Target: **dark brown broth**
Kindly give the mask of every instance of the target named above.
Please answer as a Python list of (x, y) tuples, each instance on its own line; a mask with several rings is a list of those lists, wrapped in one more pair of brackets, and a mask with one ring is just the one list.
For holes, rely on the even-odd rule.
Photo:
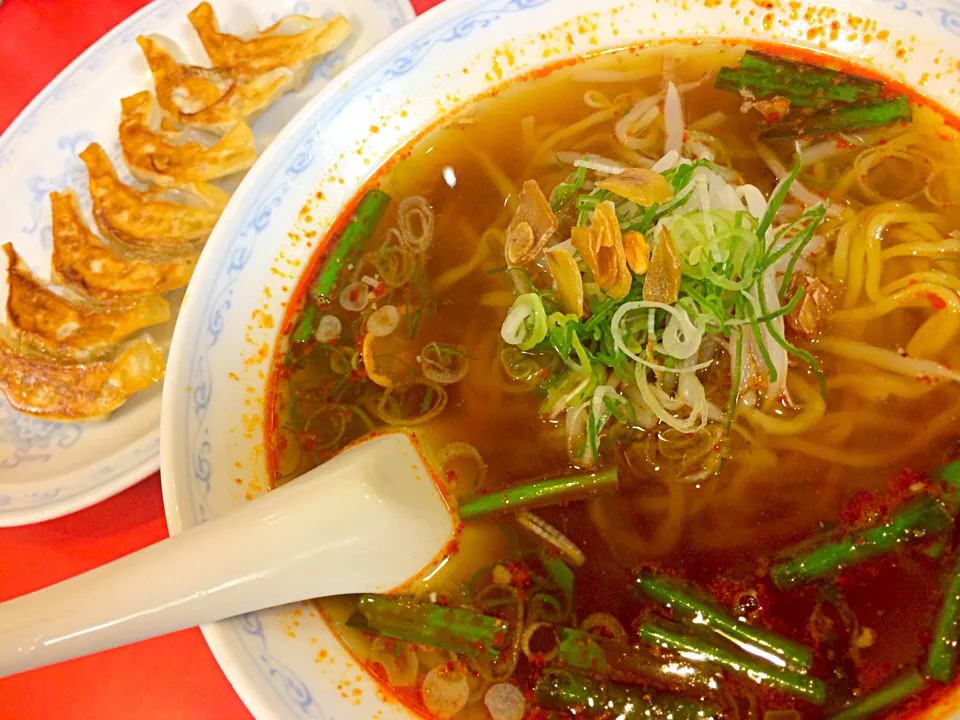
[[(861, 491), (880, 495), (904, 466), (926, 472), (952, 456), (958, 435), (951, 427), (960, 415), (960, 392), (946, 383), (922, 397), (869, 401), (847, 389), (830, 392), (827, 410), (849, 414), (853, 434), (837, 450), (858, 455), (861, 468), (778, 447), (778, 439), (751, 427), (752, 447), (775, 448), (775, 466), (750, 472), (745, 436), (733, 433), (729, 458), (718, 477), (680, 487), (667, 471), (647, 463), (638, 447), (606, 445), (603, 461), (619, 463), (621, 490), (616, 502), (597, 512), (597, 501), (547, 509), (540, 514), (585, 551), (588, 561), (576, 571), (576, 613), (612, 612), (628, 629), (648, 609), (633, 595), (631, 570), (640, 564), (656, 564), (708, 590), (732, 608), (738, 595), (754, 590), (761, 602), (755, 621), (802, 642), (812, 644), (811, 621), (819, 597), (816, 587), (780, 594), (764, 578), (766, 556), (837, 522), (840, 511)], [(667, 48), (611, 54), (499, 92), (415, 143), (410, 154), (381, 179), (381, 187), (395, 199), (423, 194), (437, 213), (436, 237), (423, 272), (431, 279), (469, 260), (484, 230), (505, 225), (504, 199), (472, 149), (480, 149), (512, 183), (522, 182), (531, 158), (522, 146), (521, 119), (533, 114), (538, 126), (565, 128), (593, 112), (580, 99), (588, 88), (602, 89), (610, 98), (629, 91), (638, 97), (659, 91), (657, 75), (639, 82), (593, 86), (572, 81), (573, 74), (586, 68), (656, 69), (662, 51), (682, 57), (678, 70), (681, 83), (697, 79), (705, 70), (736, 61), (736, 48)], [(507, 308), (480, 305), (481, 296), (513, 289), (497, 269), (503, 259), (493, 252), (480, 268), (442, 294), (437, 313), (421, 321), (416, 342), (442, 341), (467, 347), (471, 369), (466, 379), (449, 388), (449, 404), (440, 417), (421, 428), (426, 444), (436, 450), (452, 440), (473, 443), (489, 466), (485, 491), (571, 471), (561, 426), (539, 417), (537, 395), (508, 393), (495, 379), (499, 329)], [(827, 711), (893, 677), (901, 667), (922, 662), (939, 596), (941, 564), (913, 552), (873, 562), (843, 575), (837, 589), (862, 629), (869, 628), (875, 641), (860, 650), (854, 677), (829, 679), (834, 692)], [(683, 97), (688, 124), (719, 110), (729, 118), (712, 132), (729, 152), (723, 160), (768, 194), (776, 181), (752, 148), (755, 116), (740, 113), (740, 99), (706, 84)], [(456, 558), (446, 578), (456, 583), (495, 558), (505, 546), (495, 523), (482, 523), (462, 540), (464, 558)], [(849, 331), (891, 349), (906, 343), (930, 310), (908, 307)], [(330, 372), (322, 351), (293, 375), (299, 388), (319, 388), (316, 402), (303, 395), (301, 414), (323, 408)], [(299, 460), (290, 456), (289, 435), (273, 444), (283, 482), (323, 460), (330, 452), (301, 450)], [(612, 121), (606, 121), (556, 149), (610, 154)], [(755, 696), (763, 709), (797, 707), (805, 718), (825, 718), (824, 711), (751, 685), (742, 685), (742, 696)], [(943, 421), (925, 444), (889, 461), (881, 460), (939, 416)], [(279, 426), (290, 423), (285, 369), (278, 365), (276, 417)], [(530, 174), (547, 190), (562, 181), (569, 170), (549, 163)], [(825, 677), (851, 669), (849, 657), (818, 655), (817, 672)], [(798, 436), (803, 442), (825, 444), (845, 426), (842, 422), (814, 428)], [(820, 182), (828, 185), (849, 166), (850, 156), (823, 163)], [(334, 302), (328, 310), (344, 320), (344, 346), (355, 345), (354, 318)], [(850, 372), (850, 364), (817, 352), (827, 378)], [(345, 396), (354, 403), (373, 391), (361, 376)], [(365, 639), (337, 625), (362, 658)], [(324, 604), (333, 620), (342, 620), (349, 605)], [(366, 428), (352, 420), (343, 442), (359, 437)], [(860, 208), (866, 202), (853, 191), (839, 200)], [(453, 188), (443, 181), (443, 168), (452, 168), (457, 180)], [(394, 208), (379, 226), (381, 234), (396, 221)], [(958, 352), (949, 347), (942, 360), (958, 366)], [(592, 506), (609, 534), (605, 541), (599, 534)], [(818, 181), (808, 168), (802, 179), (817, 188)]]

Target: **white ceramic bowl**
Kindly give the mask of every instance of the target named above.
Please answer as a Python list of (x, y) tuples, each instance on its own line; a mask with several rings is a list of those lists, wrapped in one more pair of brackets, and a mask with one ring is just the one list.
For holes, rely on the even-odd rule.
[[(174, 534), (226, 511), (267, 488), (263, 431), (263, 401), (272, 352), (287, 299), (338, 210), (393, 153), (435, 120), (496, 84), (562, 58), (648, 40), (710, 36), (776, 40), (844, 55), (907, 82), (955, 112), (960, 110), (960, 0), (830, 0), (812, 5), (766, 0), (449, 0), (371, 50), (297, 116), (267, 151), (239, 188), (205, 249), (177, 324), (164, 391), (161, 448), (164, 497), (169, 528)], [(363, 720), (413, 717), (395, 703), (387, 702), (308, 605), (252, 614), (202, 628), (213, 652), (243, 700), (258, 719), (330, 718)]]

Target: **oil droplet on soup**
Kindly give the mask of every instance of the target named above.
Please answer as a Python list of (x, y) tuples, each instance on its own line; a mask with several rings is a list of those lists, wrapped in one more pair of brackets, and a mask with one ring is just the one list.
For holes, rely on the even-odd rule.
[(960, 290), (960, 151), (952, 118), (866, 71), (779, 48), (752, 49), (705, 43), (614, 52), (498, 89), (414, 141), (343, 217), (328, 253), (304, 279), (291, 306), (289, 348), (274, 368), (270, 446), (276, 484), (292, 480), (373, 431), (415, 431), (465, 522), (454, 553), (398, 596), (342, 597), (317, 603), (348, 646), (401, 701), (427, 716), (472, 719), (660, 717), (782, 720), (905, 716), (942, 701), (954, 679), (959, 618), (953, 523), (957, 510), (955, 469), (937, 470), (958, 455)]

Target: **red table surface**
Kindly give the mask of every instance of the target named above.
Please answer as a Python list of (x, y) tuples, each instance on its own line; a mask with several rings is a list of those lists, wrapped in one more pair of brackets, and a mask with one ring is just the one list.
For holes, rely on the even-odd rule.
[[(145, 720), (212, 720), (250, 717), (219, 669), (197, 628), (157, 639), (0, 680), (0, 720), (110, 720), (114, 718)], [(156, 474), (122, 494), (71, 516), (27, 527), (0, 529), (0, 601), (17, 597), (101, 565), (166, 537), (159, 480)], [(0, 132), (4, 131), (31, 99), (86, 47), (147, 2), (139, 0), (0, 0)], [(421, 13), (441, 0), (411, 0), (415, 9)]]

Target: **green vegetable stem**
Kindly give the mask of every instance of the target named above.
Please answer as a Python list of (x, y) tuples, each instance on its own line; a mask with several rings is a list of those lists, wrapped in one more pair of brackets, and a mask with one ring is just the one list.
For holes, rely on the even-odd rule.
[(460, 506), (459, 511), (461, 519), (465, 521), (473, 520), (491, 514), (553, 504), (572, 499), (579, 499), (588, 494), (615, 489), (618, 481), (616, 467), (595, 473), (577, 475), (545, 480), (526, 485), (514, 487), (479, 497)]
[(390, 196), (378, 189), (371, 189), (363, 197), (358, 204), (353, 216), (333, 250), (322, 272), (311, 288), (311, 294), (318, 299), (327, 298), (336, 285), (345, 259), (353, 252), (363, 247), (373, 234), (391, 200)]

